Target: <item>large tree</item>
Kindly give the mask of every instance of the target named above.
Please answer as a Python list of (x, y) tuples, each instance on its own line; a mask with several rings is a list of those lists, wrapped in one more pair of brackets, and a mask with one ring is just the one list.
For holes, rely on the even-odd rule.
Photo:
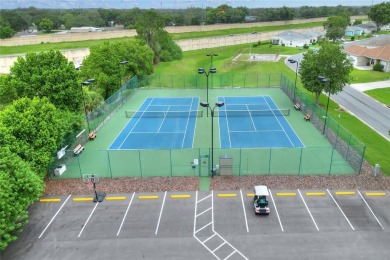
[(39, 23), (38, 27), (44, 31), (47, 32), (51, 32), (51, 31), (53, 28), (53, 21), (47, 18), (43, 18)]
[[(310, 50), (304, 54), (304, 59), (300, 64), (300, 68), (299, 70), (304, 87), (311, 92), (314, 92), (316, 96), (316, 104), (318, 104), (319, 97), (322, 91), (329, 92), (335, 94), (343, 90), (344, 85), (350, 82), (350, 74), (353, 68), (352, 62), (344, 51), (336, 44), (325, 42), (318, 51)], [(323, 76), (329, 79), (331, 83), (325, 84), (321, 83), (318, 79), (318, 76)]]
[(369, 10), (368, 15), (369, 18), (376, 23), (377, 29), (378, 32), (382, 26), (390, 23), (390, 2), (383, 2), (383, 3), (375, 5)]
[(4, 82), (0, 85), (0, 93), (16, 92), (16, 98), (25, 97), (32, 98), (36, 96), (43, 97), (48, 97), (50, 101), (58, 108), (75, 112), (80, 112), (82, 105), (82, 98), (78, 73), (75, 69), (73, 62), (68, 62), (66, 58), (58, 51), (51, 51), (39, 53), (28, 53), (24, 58), (20, 56), (11, 69), (12, 76), (6, 78)]
[(13, 137), (9, 144), (10, 151), (18, 155), (23, 160), (29, 164), (32, 170), (38, 174), (42, 178), (46, 175), (48, 166), (52, 161), (54, 153), (64, 144), (66, 135), (74, 132), (74, 129), (79, 129), (80, 125), (74, 125), (81, 121), (76, 116), (69, 111), (57, 109), (47, 98), (40, 98), (36, 97), (32, 99), (26, 98), (18, 99), (11, 104), (6, 106), (4, 110), (0, 112), (0, 123), (7, 128), (9, 133)]
[(340, 13), (342, 14), (331, 16), (330, 16), (324, 24), (324, 27), (326, 31), (326, 36), (334, 41), (336, 38), (340, 38), (345, 35), (345, 31), (346, 27), (350, 24), (350, 18), (348, 14), (346, 13)]
[[(111, 44), (107, 42), (102, 45), (94, 46), (90, 48), (90, 54), (83, 62), (83, 66), (81, 70), (81, 74), (84, 79), (94, 78), (95, 82), (88, 87), (92, 90), (95, 90), (106, 99), (119, 89), (120, 81), (119, 76), (123, 77), (125, 76), (130, 77), (136, 75), (147, 75), (153, 73), (153, 52), (139, 40), (133, 40), (127, 42)], [(123, 66), (118, 63), (125, 60), (129, 62)]]

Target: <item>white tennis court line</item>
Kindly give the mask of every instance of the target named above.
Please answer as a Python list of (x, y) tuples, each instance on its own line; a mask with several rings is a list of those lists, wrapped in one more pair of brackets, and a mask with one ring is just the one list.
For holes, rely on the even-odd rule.
[(117, 235), (118, 237), (121, 230), (125, 220), (127, 216), (129, 210), (131, 206), (133, 199), (135, 195), (135, 193), (134, 191), (131, 199), (129, 203), (124, 216), (121, 223), (117, 233)]
[(381, 227), (383, 230), (384, 228), (377, 217), (376, 216), (367, 202), (362, 195), (358, 189), (357, 190), (360, 196), (369, 209), (372, 214), (378, 223)]
[[(184, 130), (184, 134), (183, 136), (181, 148), (183, 148), (187, 134), (187, 131), (190, 120), (190, 113), (191, 113), (194, 101), (194, 98), (191, 99), (191, 104), (189, 108), (189, 112), (186, 123), (186, 126)], [(194, 132), (195, 134), (195, 131)]]
[(236, 133), (234, 132), (240, 133), (242, 132), (247, 133), (245, 132), (250, 133), (254, 133), (269, 132), (286, 132), (283, 130), (265, 130), (249, 131), (240, 130), (238, 131), (229, 131), (232, 133)]
[(82, 228), (80, 232), (77, 237), (79, 238), (81, 235), (83, 231), (87, 225), (90, 219), (97, 207), (100, 203), (101, 202), (96, 202), (96, 204), (89, 216)]
[(315, 220), (311, 213), (311, 212), (306, 203), (299, 189), (297, 189), (299, 194), (300, 194), (300, 196), (310, 216), (311, 217), (314, 224), (317, 230), (318, 232), (319, 230), (319, 229)]
[[(230, 131), (229, 123), (227, 115), (227, 113), (225, 113), (226, 126), (228, 135), (229, 146), (230, 148), (232, 147)], [(220, 140), (221, 140), (221, 129), (220, 118), (222, 117), (218, 117), (219, 126)], [(224, 103), (226, 103), (226, 101), (225, 97), (218, 97), (217, 100), (221, 100), (219, 99), (222, 98)], [(222, 111), (226, 111), (226, 107), (225, 106), (222, 110)], [(220, 141), (220, 147), (222, 142)]]
[[(192, 139), (192, 143), (191, 145), (192, 149), (194, 147), (195, 137), (197, 122), (197, 117), (195, 117), (195, 121), (194, 132)], [(197, 101), (196, 104), (196, 108), (195, 106), (196, 110), (199, 102), (199, 96), (197, 97), (195, 97)]]
[(353, 230), (355, 230), (353, 226), (347, 217), (344, 213), (343, 211), (337, 202), (332, 195), (328, 189), (327, 190), (328, 194), (329, 194), (337, 206), (341, 212), (342, 214), (345, 218), (352, 229)]
[(54, 220), (64, 206), (71, 196), (70, 194), (67, 198), (55, 214), (47, 225), (38, 238), (41, 238), (45, 232)]
[(255, 130), (256, 132), (257, 130), (255, 124), (255, 123), (251, 114), (249, 111), (250, 111), (248, 105), (246, 105), (247, 110), (249, 115), (252, 122), (253, 127)]
[(242, 190), (240, 189), (241, 198), (243, 209), (245, 221), (247, 232), (249, 233), (248, 223), (245, 209), (244, 201), (242, 193)]
[[(275, 118), (280, 126), (283, 130), (291, 145), (294, 147), (294, 145), (291, 139), (290, 140), (290, 136), (287, 133), (287, 132), (281, 123), (279, 119), (275, 114), (276, 113), (272, 112), (273, 113)], [(272, 110), (267, 100), (263, 97), (269, 109)], [(286, 119), (285, 122), (289, 125), (288, 121)], [(271, 97), (271, 100), (276, 106), (275, 101), (274, 103)], [(290, 127), (292, 130), (291, 126)]]
[(166, 197), (167, 191), (165, 191), (163, 200), (159, 216), (156, 229), (155, 234), (157, 235), (160, 222), (164, 206)]
[(276, 204), (272, 194), (271, 189), (269, 189), (269, 193), (272, 201), (275, 208), (275, 210), (277, 217), (279, 221), (282, 232), (284, 232), (284, 229), (279, 215), (278, 212)]

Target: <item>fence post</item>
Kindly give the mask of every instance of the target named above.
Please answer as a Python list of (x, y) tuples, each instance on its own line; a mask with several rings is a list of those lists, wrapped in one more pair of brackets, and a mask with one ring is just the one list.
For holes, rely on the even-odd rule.
[(107, 154), (109, 169), (111, 178), (113, 178), (112, 173), (111, 165), (110, 161), (109, 150), (105, 151), (107, 152)]
[(329, 170), (329, 174), (327, 175), (331, 175), (332, 164), (333, 162), (334, 146), (332, 146), (332, 151), (330, 165)]
[(298, 175), (300, 175), (302, 160), (303, 162), (302, 158), (303, 154), (303, 148), (300, 148), (301, 153), (300, 154), (300, 159), (298, 171)]
[(138, 150), (139, 158), (140, 172), (140, 176), (142, 179), (142, 169), (141, 156), (141, 152), (142, 151)]
[(271, 160), (272, 152), (272, 148), (269, 148), (269, 174), (271, 174)]
[(364, 146), (362, 155), (361, 156), (361, 160), (358, 174), (360, 175), (363, 163), (364, 157), (366, 146)]
[(170, 165), (171, 171), (170, 169), (171, 174), (171, 178), (173, 174), (172, 159), (172, 149), (168, 150), (170, 151)]

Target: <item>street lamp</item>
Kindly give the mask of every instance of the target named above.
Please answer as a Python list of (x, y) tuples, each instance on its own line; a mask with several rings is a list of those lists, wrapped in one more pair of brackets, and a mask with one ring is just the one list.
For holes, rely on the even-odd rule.
[(297, 63), (295, 73), (295, 81), (293, 93), (293, 101), (295, 104), (295, 95), (296, 91), (297, 79), (297, 75), (299, 66), (299, 62), (296, 60), (292, 59), (288, 59), (289, 62), (293, 64), (296, 63)]
[(218, 56), (219, 55), (215, 53), (213, 54), (208, 54), (205, 56), (210, 56), (211, 58), (211, 64), (210, 68), (214, 67), (213, 66), (213, 58), (214, 56)]
[(326, 110), (325, 121), (324, 120), (323, 134), (325, 133), (325, 129), (327, 120), (328, 111), (330, 95), (331, 86), (331, 82), (330, 79), (327, 78), (323, 76), (318, 76), (318, 80), (324, 84), (328, 82), (329, 82), (328, 95)]
[[(209, 81), (208, 78), (211, 72), (211, 74), (213, 74), (217, 72), (216, 68), (210, 68), (208, 73), (203, 69), (205, 68), (199, 68), (198, 70), (198, 74), (205, 74), (207, 79), (206, 84), (206, 102), (209, 103), (208, 98)], [(207, 118), (208, 116), (208, 109), (207, 111)]]
[(83, 90), (83, 86), (88, 86), (96, 80), (93, 79), (88, 79), (88, 80), (81, 83), (81, 91), (83, 99), (84, 109), (86, 119), (88, 128), (88, 133), (90, 133), (91, 132), (88, 118), (86, 106), (84, 93)]
[(209, 108), (211, 112), (211, 177), (213, 177), (215, 173), (216, 170), (214, 168), (214, 160), (213, 162), (214, 156), (214, 148), (213, 137), (214, 133), (213, 128), (213, 124), (214, 120), (213, 120), (215, 108), (224, 106), (224, 102), (219, 101), (217, 102), (216, 102), (214, 107), (212, 109), (210, 106), (208, 102), (202, 102), (201, 101), (200, 106), (205, 107), (207, 108), (207, 112)]
[(122, 61), (118, 63), (119, 79), (119, 85), (121, 92), (121, 98), (123, 104), (123, 100), (122, 85), (121, 71), (121, 67), (119, 66), (127, 64), (128, 62), (129, 61), (125, 60), (123, 61)]

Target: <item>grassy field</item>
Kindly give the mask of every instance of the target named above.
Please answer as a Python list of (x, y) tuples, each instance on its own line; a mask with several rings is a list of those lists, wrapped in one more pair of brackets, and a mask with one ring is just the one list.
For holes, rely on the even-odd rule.
[(254, 33), (254, 32), (258, 33), (274, 31), (281, 30), (290, 30), (302, 28), (307, 28), (321, 26), (323, 25), (323, 22), (309, 22), (311, 23), (297, 24), (286, 25), (268, 26), (262, 27), (240, 28), (235, 28), (223, 30), (209, 31), (195, 32), (181, 33), (177, 33), (171, 34), (174, 40), (191, 39), (195, 38), (199, 38), (219, 36), (224, 36), (232, 34), (239, 34)]
[[(17, 46), (4, 46), (0, 48), (0, 55), (21, 54), (31, 52), (38, 52), (50, 50), (65, 50), (83, 48), (89, 48), (93, 46), (99, 45), (106, 41), (115, 42), (120, 42), (129, 40), (135, 37), (125, 37), (121, 38), (108, 39), (70, 42), (50, 43), (45, 43), (33, 45)], [(178, 40), (209, 37), (222, 36), (232, 34), (240, 34), (251, 33), (255, 31), (259, 33), (264, 32), (287, 29), (308, 28), (317, 26), (321, 26), (323, 22), (311, 22), (311, 23), (277, 26), (256, 27), (248, 28), (239, 28), (223, 30), (208, 31), (202, 32), (192, 32), (176, 34), (171, 34), (174, 40)]]
[(390, 72), (381, 72), (370, 70), (362, 70), (354, 69), (351, 74), (352, 81), (350, 82), (353, 83), (363, 83), (388, 80), (390, 79)]
[(387, 88), (383, 88), (370, 90), (363, 92), (370, 96), (382, 103), (388, 106), (390, 106), (390, 86)]

